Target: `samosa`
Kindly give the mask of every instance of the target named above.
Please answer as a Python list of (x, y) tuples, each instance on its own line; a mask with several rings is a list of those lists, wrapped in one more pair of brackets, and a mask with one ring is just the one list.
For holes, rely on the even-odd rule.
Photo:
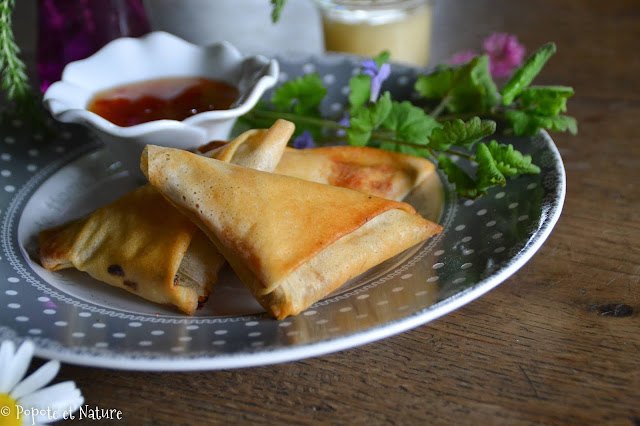
[[(40, 233), (39, 255), (42, 266), (51, 271), (74, 267), (105, 283), (119, 287), (153, 302), (173, 305), (187, 314), (193, 314), (200, 303), (204, 302), (212, 291), (212, 287), (224, 262), (224, 258), (206, 236), (187, 218), (177, 210), (151, 185), (145, 185), (111, 203), (100, 208), (88, 216)], [(294, 129), (292, 123), (280, 119), (268, 130), (250, 130), (218, 150), (214, 155), (222, 160), (268, 171), (274, 170)]]
[(254, 170), (225, 163), (181, 150), (148, 145), (142, 155), (141, 168), (151, 184), (161, 192), (167, 200), (204, 231), (227, 260), (241, 280), (266, 310), (278, 319), (299, 313), (353, 277), (440, 232), (440, 226), (423, 218), (408, 204), (380, 198), (357, 191)]

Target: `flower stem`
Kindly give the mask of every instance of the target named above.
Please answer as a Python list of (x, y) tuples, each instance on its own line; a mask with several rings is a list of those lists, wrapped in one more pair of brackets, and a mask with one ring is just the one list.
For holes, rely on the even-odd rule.
[[(278, 119), (280, 118), (292, 121), (320, 126), (335, 129), (347, 130), (349, 127), (341, 125), (335, 121), (298, 115), (293, 113), (286, 113), (255, 109), (247, 114), (255, 118)], [(399, 140), (389, 136), (389, 132), (372, 131), (371, 138), (381, 142), (386, 142), (398, 145), (408, 146), (413, 148), (424, 149), (428, 149), (435, 158), (437, 153), (424, 145), (419, 144), (407, 141)], [(450, 155), (456, 155), (471, 161), (475, 161), (475, 157), (464, 153), (452, 150), (447, 150), (443, 152)]]
[[(286, 119), (291, 121), (298, 122), (320, 126), (328, 128), (347, 130), (349, 127), (341, 125), (335, 121), (298, 115), (293, 113), (286, 113), (255, 109), (246, 115), (251, 115), (256, 118), (279, 119)], [(396, 139), (389, 136), (389, 132), (372, 131), (371, 135), (372, 139), (397, 145), (409, 146), (409, 147), (428, 150), (434, 158), (437, 157), (436, 151), (424, 145)], [(456, 155), (471, 161), (475, 161), (475, 157), (465, 153), (449, 149), (443, 152), (449, 155)]]
[(452, 121), (457, 119), (466, 120), (477, 116), (477, 117), (496, 120), (502, 120), (505, 118), (504, 115), (494, 109), (486, 111), (482, 111), (444, 115), (437, 117), (437, 120), (440, 122)]
[(402, 145), (411, 147), (424, 149), (426, 146), (411, 142), (399, 140), (385, 135), (385, 133), (375, 132), (375, 131), (371, 133), (372, 139), (374, 139), (383, 142), (387, 142), (392, 143), (398, 145)]
[(472, 155), (457, 151), (449, 149), (443, 152), (449, 155), (455, 155), (473, 162), (477, 161), (476, 160), (476, 158)]
[(439, 103), (429, 114), (431, 117), (436, 118), (440, 115), (451, 99), (451, 97), (447, 95), (443, 98), (442, 99)]
[(302, 116), (292, 113), (288, 113), (254, 109), (246, 115), (257, 118), (276, 119), (284, 119), (289, 121), (309, 124), (328, 128), (346, 130), (349, 128), (341, 125), (335, 121), (312, 117)]

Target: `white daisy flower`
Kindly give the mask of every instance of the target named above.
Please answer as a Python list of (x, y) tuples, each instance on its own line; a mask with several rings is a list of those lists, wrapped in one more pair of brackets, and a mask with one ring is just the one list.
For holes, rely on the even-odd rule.
[(22, 425), (45, 424), (68, 417), (80, 407), (85, 400), (73, 381), (68, 381), (45, 387), (57, 374), (61, 364), (54, 360), (47, 362), (29, 376), (23, 379), (29, 367), (34, 351), (34, 345), (30, 342), (25, 342), (16, 350), (14, 342), (5, 341), (0, 344), (0, 424), (4, 426)]

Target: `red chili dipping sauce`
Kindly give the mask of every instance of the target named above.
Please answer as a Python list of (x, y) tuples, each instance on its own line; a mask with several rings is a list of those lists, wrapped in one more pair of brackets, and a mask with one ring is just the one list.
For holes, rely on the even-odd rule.
[(239, 93), (237, 88), (224, 82), (196, 77), (187, 77), (183, 78), (167, 78), (144, 81), (121, 86), (106, 90), (97, 94), (89, 101), (88, 110), (97, 114), (116, 125), (126, 127), (155, 120), (168, 119), (180, 121), (198, 113), (215, 110), (227, 110), (238, 98)]

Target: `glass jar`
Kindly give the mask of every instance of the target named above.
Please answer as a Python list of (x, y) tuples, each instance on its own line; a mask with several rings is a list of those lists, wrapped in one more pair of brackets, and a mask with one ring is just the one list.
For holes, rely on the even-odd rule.
[(433, 0), (314, 0), (322, 15), (325, 45), (326, 50), (350, 53), (372, 57), (385, 50), (391, 52), (391, 60), (421, 66), (427, 65), (431, 40), (431, 35)]
[(311, 0), (296, 0), (286, 1), (278, 22), (274, 24), (271, 19), (272, 6), (267, 0), (144, 0), (145, 9), (152, 29), (169, 32), (195, 44), (206, 45), (227, 40), (244, 54), (282, 55), (292, 53), (319, 54), (323, 51), (322, 34), (318, 14)]

